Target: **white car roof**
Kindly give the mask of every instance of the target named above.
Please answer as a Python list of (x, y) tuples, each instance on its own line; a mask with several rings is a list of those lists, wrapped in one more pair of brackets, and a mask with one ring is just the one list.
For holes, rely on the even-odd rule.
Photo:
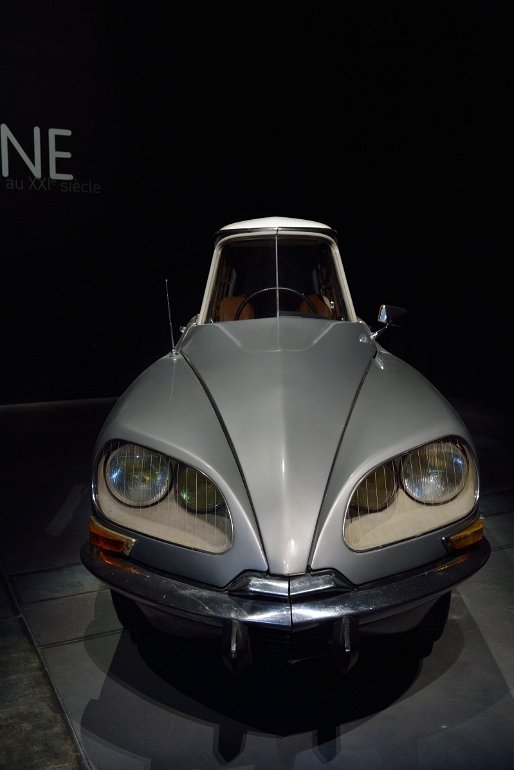
[(235, 230), (239, 231), (244, 230), (285, 228), (292, 229), (320, 229), (334, 232), (332, 228), (320, 222), (287, 217), (274, 216), (270, 217), (247, 220), (226, 225), (219, 230), (220, 233), (226, 231)]

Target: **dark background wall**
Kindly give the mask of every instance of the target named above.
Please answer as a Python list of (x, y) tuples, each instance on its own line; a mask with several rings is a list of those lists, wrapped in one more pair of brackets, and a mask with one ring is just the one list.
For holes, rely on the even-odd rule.
[[(232, 221), (278, 214), (319, 220), (336, 228), (357, 313), (372, 325), (381, 302), (405, 306), (410, 312), (403, 332), (384, 335), (382, 343), (414, 364), (446, 394), (504, 403), (510, 399), (508, 368), (510, 341), (506, 307), (511, 270), (512, 108), (512, 60), (513, 6), (508, 3), (346, 3), (335, 13), (326, 5), (277, 11), (277, 5), (199, 6), (179, 13), (168, 3), (129, 4), (116, 1), (26, 2), (2, 6), (0, 118), (33, 160), (33, 126), (41, 128), (42, 177), (37, 181), (14, 147), (8, 146), (9, 174), (0, 178), (2, 291), (0, 404), (118, 395), (141, 370), (170, 349), (165, 283), (168, 278), (175, 334), (198, 311), (211, 256), (213, 231)], [(73, 174), (73, 183), (49, 179), (48, 128), (69, 129), (71, 136), (57, 136), (57, 148), (72, 155), (57, 158), (57, 172)]]

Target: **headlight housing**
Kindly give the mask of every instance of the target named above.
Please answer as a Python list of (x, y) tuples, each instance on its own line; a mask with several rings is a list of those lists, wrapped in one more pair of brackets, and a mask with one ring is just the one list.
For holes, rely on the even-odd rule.
[(94, 500), (99, 511), (109, 520), (134, 531), (185, 547), (210, 553), (224, 553), (231, 547), (233, 537), (231, 516), (224, 496), (215, 483), (200, 470), (151, 449), (130, 442), (112, 441), (105, 446), (96, 464), (93, 482)]
[(357, 485), (350, 499), (344, 519), (343, 537), (347, 545), (354, 550), (364, 551), (415, 537), (445, 526), (464, 517), (475, 508), (478, 498), (478, 471), (475, 458), (470, 448), (462, 439), (454, 437), (444, 437), (403, 454), (372, 470)]

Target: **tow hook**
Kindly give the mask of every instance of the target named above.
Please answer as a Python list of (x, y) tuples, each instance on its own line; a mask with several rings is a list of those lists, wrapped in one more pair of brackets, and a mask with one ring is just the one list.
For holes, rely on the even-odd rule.
[(359, 642), (358, 621), (356, 617), (349, 615), (334, 623), (332, 631), (332, 638), (330, 641), (330, 650), (341, 673), (345, 674), (351, 669), (358, 659), (359, 651)]
[(248, 668), (251, 663), (252, 659), (248, 627), (239, 621), (236, 620), (226, 621), (223, 628), (222, 645), (222, 653), (224, 664), (234, 676), (239, 676)]

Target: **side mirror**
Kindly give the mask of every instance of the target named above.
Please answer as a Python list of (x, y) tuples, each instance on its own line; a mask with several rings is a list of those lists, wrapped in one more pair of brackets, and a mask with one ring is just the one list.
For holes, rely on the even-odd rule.
[(374, 339), (384, 332), (390, 325), (394, 326), (396, 321), (397, 321), (402, 317), (407, 314), (407, 310), (404, 308), (392, 305), (381, 304), (378, 316), (378, 322), (384, 324), (383, 327), (372, 333), (371, 337)]

